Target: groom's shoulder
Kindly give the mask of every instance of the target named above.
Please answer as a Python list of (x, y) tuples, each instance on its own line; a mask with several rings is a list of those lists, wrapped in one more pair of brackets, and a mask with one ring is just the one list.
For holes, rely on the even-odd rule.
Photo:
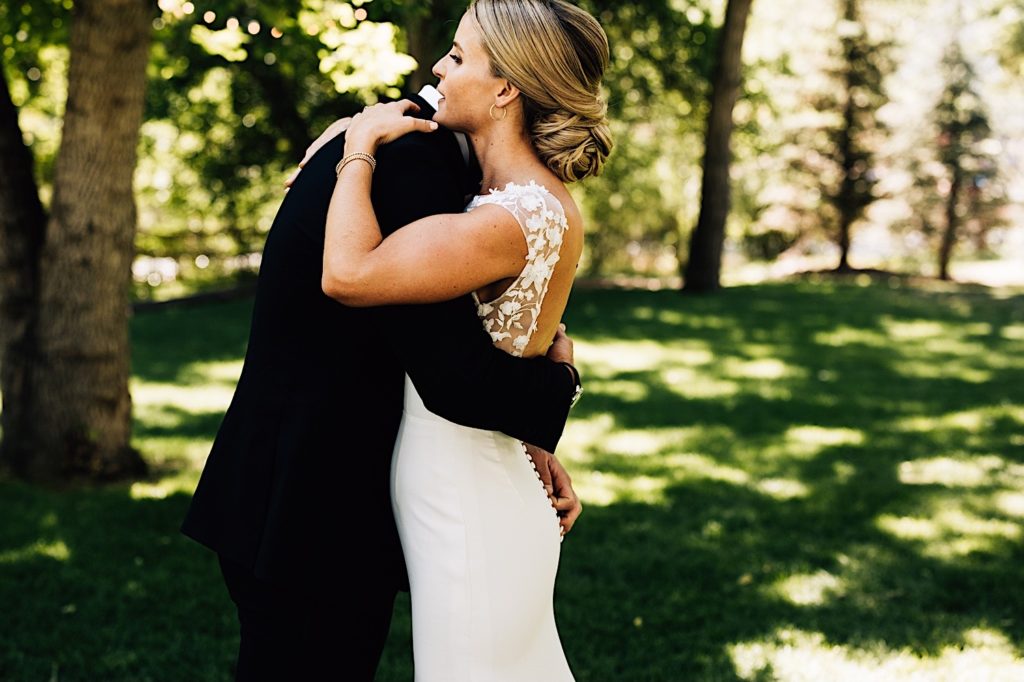
[(378, 151), (378, 156), (383, 155), (388, 157), (400, 159), (404, 156), (414, 156), (428, 154), (436, 154), (439, 161), (449, 162), (453, 149), (458, 152), (458, 146), (451, 131), (440, 127), (437, 131), (428, 133), (417, 131), (411, 132), (386, 145), (382, 146)]
[[(461, 153), (450, 131), (439, 130), (432, 133), (412, 132), (380, 148), (377, 154), (380, 176), (433, 176), (457, 178), (460, 174)], [(444, 140), (445, 136), (452, 139)]]

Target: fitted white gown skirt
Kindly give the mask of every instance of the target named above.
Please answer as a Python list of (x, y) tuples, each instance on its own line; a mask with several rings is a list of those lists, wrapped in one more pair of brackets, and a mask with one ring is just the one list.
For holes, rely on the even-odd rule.
[(427, 410), (407, 375), (403, 418), (393, 455), (391, 479), (392, 501), (410, 579), (415, 682), (565, 682), (573, 680), (555, 628), (553, 594), (561, 541), (559, 521), (520, 441), (501, 433), (459, 426)]

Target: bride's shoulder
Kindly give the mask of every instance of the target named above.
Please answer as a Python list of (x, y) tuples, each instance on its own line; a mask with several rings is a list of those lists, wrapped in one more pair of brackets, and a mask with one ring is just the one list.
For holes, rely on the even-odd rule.
[(491, 203), (515, 204), (528, 212), (534, 212), (543, 208), (570, 219), (579, 215), (579, 210), (570, 194), (560, 182), (545, 182), (532, 179), (521, 182), (510, 181), (502, 188), (490, 188), (487, 194), (478, 196), (478, 202)]

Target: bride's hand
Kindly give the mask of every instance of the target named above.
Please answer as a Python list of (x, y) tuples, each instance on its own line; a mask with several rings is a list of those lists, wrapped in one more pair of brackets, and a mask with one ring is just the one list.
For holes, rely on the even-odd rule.
[(308, 147), (302, 160), (299, 162), (298, 167), (286, 180), (284, 184), (286, 188), (290, 188), (301, 170), (317, 151), (334, 138), (347, 130), (352, 120), (352, 117), (345, 117), (334, 122)]
[(346, 135), (345, 155), (355, 152), (375, 153), (377, 147), (391, 142), (412, 131), (431, 132), (438, 128), (438, 123), (405, 115), (408, 112), (418, 112), (420, 107), (410, 100), (401, 100), (385, 104), (377, 104), (367, 107), (353, 118)]

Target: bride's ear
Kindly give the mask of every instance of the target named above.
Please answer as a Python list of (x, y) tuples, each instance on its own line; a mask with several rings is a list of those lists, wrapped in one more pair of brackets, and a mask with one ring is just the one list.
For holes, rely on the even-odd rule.
[(518, 98), (520, 91), (517, 87), (513, 85), (507, 80), (502, 80), (502, 86), (495, 99), (495, 105), (498, 107), (504, 107), (510, 104)]

